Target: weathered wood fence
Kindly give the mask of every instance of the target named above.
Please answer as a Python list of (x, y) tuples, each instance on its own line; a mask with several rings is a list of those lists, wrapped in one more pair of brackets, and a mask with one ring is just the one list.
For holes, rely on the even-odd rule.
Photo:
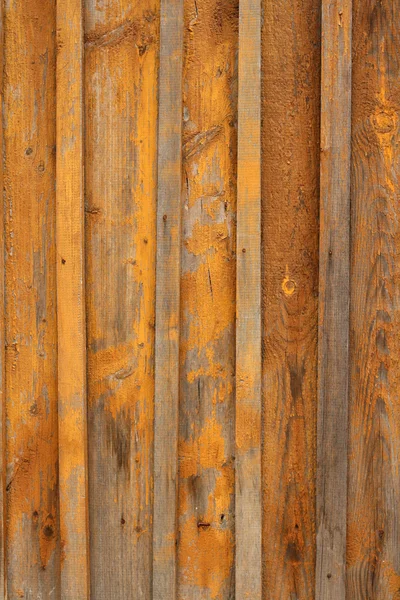
[(400, 592), (400, 0), (160, 0), (6, 0), (1, 2), (2, 178), (4, 211), (0, 211), (0, 302), (1, 460), (0, 598), (16, 600), (399, 600)]

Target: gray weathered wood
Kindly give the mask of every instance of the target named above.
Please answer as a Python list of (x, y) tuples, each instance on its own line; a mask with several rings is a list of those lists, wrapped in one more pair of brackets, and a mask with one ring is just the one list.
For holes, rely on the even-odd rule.
[(346, 595), (346, 518), (347, 482), (348, 391), (349, 323), (349, 233), (350, 211), (350, 145), (351, 123), (351, 41), (352, 5), (351, 0), (322, 0), (322, 74), (321, 97), (321, 172), (319, 330), (319, 374), (317, 452), (317, 528), (316, 599), (321, 600), (344, 600)]
[(176, 599), (176, 537), (177, 515), (177, 455), (178, 433), (179, 369), (180, 266), (180, 226), (182, 118), (183, 6), (183, 0), (162, 0), (161, 5), (159, 87), (157, 246), (156, 284), (155, 404), (154, 491), (153, 544), (153, 600)]
[(86, 331), (84, 277), (84, 217), (83, 78), (83, 9), (81, 0), (57, 0), (57, 35), (58, 49), (56, 79), (56, 99), (57, 103), (56, 140), (57, 145), (56, 164), (57, 191), (56, 195), (57, 297), (58, 365), (58, 434), (60, 533), (63, 556), (60, 580), (60, 595), (63, 600), (88, 600), (90, 596), (89, 583), (89, 530), (87, 448), (86, 345)]
[(236, 600), (262, 600), (262, 552), (261, 545), (262, 523), (261, 492), (261, 262), (260, 258), (261, 232), (261, 147), (260, 142), (261, 124), (260, 120), (261, 66), (261, 0), (244, 0), (240, 2), (239, 27), (238, 153), (237, 214), (237, 319), (236, 342), (236, 507), (235, 527), (236, 535)]

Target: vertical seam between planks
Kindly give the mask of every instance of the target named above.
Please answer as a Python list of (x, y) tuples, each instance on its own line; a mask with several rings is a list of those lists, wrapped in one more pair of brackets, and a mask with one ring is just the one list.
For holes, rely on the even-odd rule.
[(155, 381), (154, 442), (154, 500), (153, 533), (153, 600), (175, 600), (177, 587), (177, 513), (178, 457), (177, 453), (179, 401), (179, 331), (180, 309), (180, 270), (181, 212), (180, 206), (181, 190), (182, 110), (183, 22), (183, 0), (162, 0), (161, 5), (158, 113), (158, 178), (156, 279)]
[(351, 143), (351, 50), (352, 0), (322, 0), (321, 146), (320, 181), (320, 266), (319, 299), (317, 470), (316, 600), (346, 600), (346, 547), (348, 432), (349, 377), (350, 245), (350, 177)]
[(261, 477), (261, 258), (261, 0), (242, 0), (239, 4), (239, 67), (238, 98), (238, 173), (237, 196), (237, 319), (236, 342), (236, 410), (235, 427), (236, 449), (236, 482), (235, 486), (236, 508), (236, 564), (235, 575), (237, 600), (262, 600), (262, 500)]
[(57, 0), (57, 26), (58, 42), (56, 86), (57, 102), (56, 114), (57, 142), (56, 194), (57, 294), (58, 372), (59, 412), (58, 416), (59, 438), (59, 474), (61, 538), (66, 547), (60, 550), (65, 556), (61, 561), (60, 585), (62, 600), (90, 599), (90, 585), (87, 444), (87, 378), (86, 355), (84, 219), (84, 181), (83, 146), (84, 142), (83, 67), (83, 0)]

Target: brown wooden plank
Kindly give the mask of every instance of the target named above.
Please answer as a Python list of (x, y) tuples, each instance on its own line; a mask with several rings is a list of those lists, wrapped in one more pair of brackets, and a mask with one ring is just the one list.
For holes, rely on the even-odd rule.
[(61, 563), (61, 596), (63, 600), (89, 599), (89, 568), (87, 444), (86, 361), (85, 306), (84, 291), (84, 249), (83, 122), (83, 17), (81, 0), (57, 0), (57, 126), (57, 153), (56, 168), (57, 186), (56, 203), (58, 366), (59, 454), (59, 477), (60, 531), (62, 552)]
[(157, 230), (156, 313), (154, 455), (154, 505), (153, 528), (153, 600), (175, 599), (177, 576), (176, 543), (177, 509), (177, 482), (178, 416), (179, 394), (179, 344), (181, 212), (180, 203), (182, 179), (181, 168), (182, 128), (182, 68), (183, 46), (183, 0), (161, 0), (160, 32), (158, 139), (158, 183)]
[(400, 489), (399, 468), (400, 446), (400, 336), (400, 274), (399, 141), (400, 86), (399, 81), (400, 41), (400, 4), (399, 0), (378, 2), (353, 0), (352, 166), (351, 187), (352, 216), (351, 225), (352, 263), (350, 323), (351, 341), (350, 415), (347, 562), (348, 566), (347, 599), (370, 598), (382, 600), (400, 598), (400, 554), (399, 550), (400, 514)]
[(4, 182), (6, 257), (6, 383), (7, 525), (7, 590), (9, 598), (59, 598), (59, 549), (57, 481), (58, 442), (57, 437), (57, 351), (56, 296), (55, 207), (55, 132), (56, 9), (54, 0), (22, 0), (4, 3), (4, 145)]
[(193, 600), (212, 598), (227, 600), (234, 596), (234, 417), (235, 321), (235, 286), (236, 272), (235, 249), (236, 185), (238, 0), (196, 2), (185, 0), (185, 13), (183, 88), (183, 162), (184, 178), (182, 200), (181, 342), (180, 347), (179, 482), (178, 598)]
[[(1, 316), (0, 323), (0, 471), (1, 475), (0, 488), (0, 598), (6, 598), (7, 593), (6, 586), (6, 565), (5, 561), (6, 531), (6, 466), (7, 462), (6, 453), (6, 406), (5, 401), (6, 397), (5, 382), (5, 265), (5, 246), (4, 195), (3, 193), (0, 214), (0, 312)], [(3, 65), (4, 57), (4, 6), (2, 1), (0, 4), (0, 55)], [(0, 93), (1, 103), (3, 106), (4, 86), (4, 76), (3, 69), (1, 69), (0, 76)], [(0, 169), (0, 190), (4, 190), (4, 158), (2, 157)], [(0, 143), (2, 148), (4, 143), (3, 130), (3, 115), (0, 119)]]
[(236, 599), (262, 600), (262, 517), (261, 476), (261, 138), (261, 0), (242, 0), (240, 4), (239, 33), (238, 151), (237, 216), (237, 277), (236, 374), (236, 488), (235, 511), (236, 553)]
[(96, 600), (151, 600), (152, 545), (152, 493), (154, 368), (156, 173), (158, 17), (159, 10), (157, 0), (140, 3), (124, 0), (103, 3), (96, 0), (85, 0), (85, 85), (86, 133), (85, 137), (86, 197), (86, 286), (88, 353), (88, 410), (91, 595)]
[(268, 600), (286, 600), (290, 598), (309, 600), (314, 597), (315, 565), (315, 496), (316, 450), (318, 239), (319, 171), (320, 49), (320, 0), (304, 0), (300, 2), (263, 2), (262, 57), (263, 80), (262, 85), (262, 221), (263, 243), (262, 254), (263, 394), (263, 585), (263, 593)]
[(318, 409), (317, 534), (316, 597), (326, 600), (345, 600), (346, 562), (345, 558), (346, 546), (347, 454), (348, 416), (349, 275), (350, 179), (351, 85), (351, 38), (352, 8), (351, 0), (323, 0), (322, 7), (321, 163), (319, 322), (319, 372)]

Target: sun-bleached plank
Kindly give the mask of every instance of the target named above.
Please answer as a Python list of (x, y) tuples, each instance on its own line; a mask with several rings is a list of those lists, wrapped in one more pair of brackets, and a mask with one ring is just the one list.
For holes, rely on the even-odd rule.
[(84, 215), (83, 140), (83, 26), (82, 0), (57, 0), (57, 36), (58, 46), (56, 83), (57, 87), (57, 157), (56, 167), (57, 179), (56, 207), (57, 267), (58, 376), (60, 528), (62, 557), (61, 566), (61, 596), (64, 600), (89, 599), (88, 481), (87, 464), (86, 350), (84, 276)]

